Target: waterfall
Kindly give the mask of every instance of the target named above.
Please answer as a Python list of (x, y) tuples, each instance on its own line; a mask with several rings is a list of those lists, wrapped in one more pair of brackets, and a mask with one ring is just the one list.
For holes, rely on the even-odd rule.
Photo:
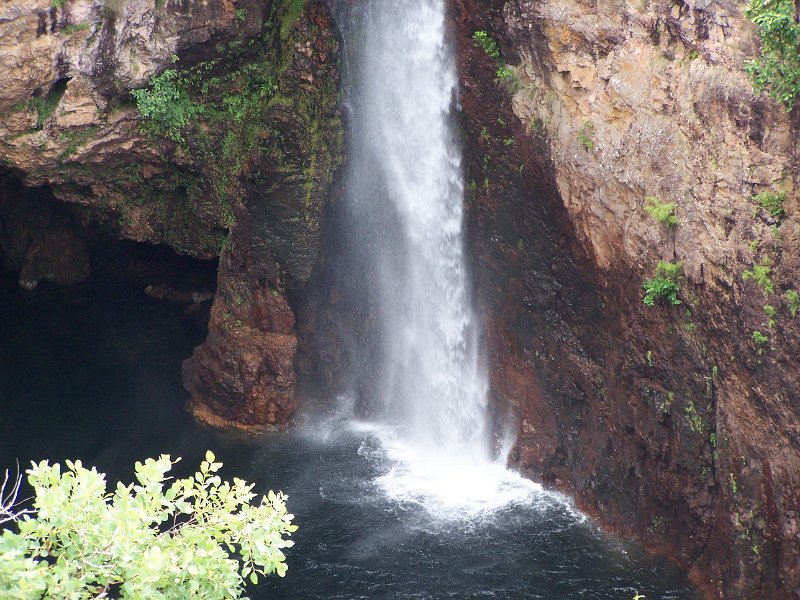
[[(471, 299), (463, 246), (463, 183), (461, 147), (454, 123), (458, 78), (453, 52), (448, 42), (444, 0), (342, 0), (333, 5), (345, 42), (345, 91), (349, 116), (348, 171), (346, 177), (346, 200), (357, 292), (371, 298), (371, 314), (377, 314), (378, 343), (360, 339), (361, 360), (373, 380), (372, 414), (386, 426), (381, 439), (394, 465), (380, 481), (390, 494), (461, 506), (466, 499), (482, 494), (479, 504), (502, 495), (497, 491), (498, 469), (506, 474), (503, 464), (493, 461), (487, 410), (487, 378), (480, 355), (479, 328)], [(491, 476), (477, 475), (481, 469), (493, 471)]]

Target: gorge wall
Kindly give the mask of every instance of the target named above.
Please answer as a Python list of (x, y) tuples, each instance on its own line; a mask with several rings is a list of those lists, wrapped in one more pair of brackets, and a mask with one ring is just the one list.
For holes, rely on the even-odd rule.
[[(47, 187), (41, 194), (61, 199), (72, 213), (70, 228), (43, 219), (19, 217), (19, 206), (0, 216), (5, 235), (0, 237), (5, 265), (21, 271), (21, 283), (34, 288), (40, 278), (70, 284), (88, 276), (90, 262), (77, 223), (118, 238), (168, 245), (179, 253), (203, 259), (220, 256), (216, 298), (212, 307), (208, 339), (184, 366), (184, 379), (196, 413), (209, 421), (262, 430), (265, 425), (283, 425), (293, 413), (297, 340), (294, 309), (318, 256), (320, 217), (327, 200), (327, 189), (340, 159), (341, 132), (336, 81), (336, 44), (323, 2), (248, 0), (106, 0), (12, 0), (0, 6), (0, 172), (8, 181)], [(74, 259), (71, 264), (51, 247), (68, 243)], [(149, 89), (140, 113), (132, 93), (133, 89)], [(44, 203), (28, 213), (47, 212)], [(28, 223), (24, 231), (14, 230), (17, 223)]]
[[(492, 404), (498, 426), (519, 432), (512, 460), (529, 475), (571, 493), (605, 524), (677, 559), (712, 598), (800, 598), (800, 452), (797, 362), (799, 326), (785, 293), (800, 286), (796, 114), (754, 93), (741, 65), (757, 52), (757, 33), (743, 15), (744, 1), (449, 0), (462, 77), (460, 104), (466, 163), (468, 241), (492, 380)], [(328, 231), (336, 231), (336, 173), (343, 151), (335, 26), (321, 0), (68, 0), (54, 8), (49, 0), (11, 0), (0, 7), (0, 244), (4, 266), (21, 271), (21, 284), (32, 288), (43, 278), (67, 285), (86, 277), (93, 261), (82, 238), (89, 227), (115, 237), (169, 246), (180, 253), (204, 259), (219, 256), (218, 282), (206, 341), (183, 366), (195, 413), (209, 422), (259, 431), (288, 423), (294, 410), (297, 373), (335, 383), (347, 352), (336, 321), (359, 318), (342, 310), (358, 291), (325, 279), (338, 270), (320, 251)], [(681, 261), (680, 305), (643, 305), (641, 285), (662, 261)], [(643, 210), (648, 195), (676, 204), (677, 227), (667, 227)], [(759, 208), (752, 196), (765, 191), (786, 193), (780, 218)], [(70, 214), (44, 219), (33, 201), (41, 195), (59, 199)], [(480, 30), (499, 42), (500, 57), (494, 60), (472, 37)], [(14, 203), (18, 183), (40, 188), (23, 207)], [(138, 110), (130, 90), (148, 89), (149, 117)]]
[[(572, 0), (489, 2), (453, 0), (453, 15), (461, 46), (465, 132), (471, 152), (468, 177), (472, 195), (469, 202), (478, 290), (483, 304), (499, 419), (507, 406), (520, 432), (513, 460), (534, 477), (575, 493), (580, 504), (606, 524), (676, 558), (712, 598), (800, 598), (800, 545), (798, 515), (800, 463), (796, 309), (785, 293), (798, 286), (797, 115), (753, 91), (742, 64), (757, 54), (758, 34), (743, 14), (746, 2), (603, 2)], [(654, 275), (658, 261), (681, 261), (680, 305), (644, 306), (642, 282)], [(677, 227), (667, 227), (644, 210), (648, 195), (676, 205)], [(783, 197), (783, 216), (760, 209), (753, 196), (766, 191)], [(481, 30), (499, 42), (501, 56), (494, 60), (471, 36)], [(497, 70), (508, 62), (511, 73)]]

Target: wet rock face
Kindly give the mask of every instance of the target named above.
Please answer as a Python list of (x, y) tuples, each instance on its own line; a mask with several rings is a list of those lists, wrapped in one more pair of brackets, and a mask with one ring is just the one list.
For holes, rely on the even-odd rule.
[(62, 285), (71, 285), (84, 281), (90, 273), (89, 253), (80, 228), (68, 210), (40, 191), (27, 191), (19, 184), (0, 178), (0, 257), (4, 268), (19, 272), (19, 283), (22, 288), (32, 290), (43, 280)]
[(237, 273), (237, 277), (221, 277), (210, 317), (208, 338), (183, 365), (184, 386), (192, 394), (192, 410), (201, 419), (215, 425), (232, 426), (255, 432), (264, 431), (265, 427), (279, 427), (288, 423), (294, 411), (295, 374), (294, 365), (297, 348), (294, 314), (286, 299), (285, 292), (277, 264), (257, 259), (247, 243), (242, 248), (234, 235), (222, 253), (219, 273)]
[(256, 432), (288, 425), (295, 409), (296, 360), (298, 339), (295, 314), (305, 305), (306, 289), (319, 253), (322, 214), (328, 201), (329, 189), (340, 160), (341, 128), (337, 96), (335, 61), (337, 48), (327, 11), (322, 3), (309, 3), (298, 21), (291, 59), (281, 78), (281, 93), (286, 96), (269, 108), (270, 127), (263, 134), (258, 153), (252, 156), (242, 183), (243, 194), (229, 238), (222, 251), (217, 293), (211, 315), (209, 339), (183, 364), (184, 382), (192, 397), (193, 411), (202, 419)]
[[(221, 257), (208, 339), (183, 368), (195, 411), (210, 421), (221, 421), (254, 430), (286, 424), (293, 412), (297, 337), (294, 319), (318, 255), (321, 213), (328, 200), (327, 190), (340, 159), (341, 134), (336, 89), (336, 45), (328, 12), (322, 0), (211, 0), (204, 2), (133, 0), (68, 0), (55, 9), (49, 0), (4, 3), (0, 11), (0, 168), (27, 185), (45, 185), (59, 199), (69, 204), (78, 224), (98, 228), (115, 237), (170, 246), (179, 253), (201, 258)], [(55, 231), (29, 247), (22, 278), (27, 286), (46, 276), (64, 282), (79, 276), (53, 264), (56, 257), (78, 266), (82, 255), (78, 244), (63, 232)], [(129, 91), (150, 85), (167, 70), (175, 70), (164, 98), (155, 97), (156, 118), (148, 120), (141, 116)], [(169, 126), (184, 109), (193, 116), (170, 130)]]
[(40, 280), (45, 280), (53, 282), (59, 285), (69, 285), (81, 282), (87, 278), (90, 270), (87, 250), (83, 241), (80, 237), (70, 230), (65, 228), (56, 228), (49, 231), (30, 245), (24, 257), (19, 280), (20, 286), (31, 291), (37, 286)]
[[(798, 325), (785, 293), (798, 286), (796, 122), (782, 107), (754, 94), (741, 67), (758, 46), (754, 29), (743, 17), (744, 2), (694, 2), (602, 3), (567, 0), (484, 2), (453, 0), (452, 13), (459, 40), (468, 172), (468, 213), (479, 298), (484, 314), (499, 422), (513, 414), (519, 437), (514, 459), (532, 475), (574, 493), (581, 505), (610, 527), (639, 538), (682, 563), (710, 597), (800, 598), (800, 542), (797, 536), (800, 453), (797, 362)], [(683, 262), (679, 306), (643, 306), (641, 282), (653, 276), (659, 260)], [(497, 63), (470, 39), (475, 30), (485, 30), (498, 41), (503, 60), (513, 65), (514, 77), (498, 81)], [(644, 210), (647, 196), (675, 205), (677, 227), (667, 227)], [(764, 191), (783, 195), (784, 216), (776, 218), (759, 207), (753, 196)]]
[[(714, 597), (781, 599), (800, 595), (800, 426), (797, 360), (800, 336), (785, 291), (800, 287), (798, 247), (796, 121), (781, 108), (753, 93), (740, 67), (756, 48), (753, 29), (742, 16), (744, 1), (601, 2), (581, 0), (450, 0), (461, 70), (468, 229), (477, 299), (484, 318), (497, 424), (519, 432), (513, 459), (531, 475), (575, 494), (580, 504), (607, 524), (677, 558)], [(74, 209), (74, 220), (42, 223), (37, 237), (25, 234), (24, 218), (0, 223), (2, 259), (23, 272), (25, 286), (47, 277), (66, 284), (86, 275), (79, 224), (92, 224), (120, 238), (166, 244), (183, 253), (202, 258), (221, 256), (208, 339), (183, 366), (195, 413), (210, 422), (259, 430), (288, 423), (294, 410), (295, 362), (315, 328), (305, 300), (317, 259), (323, 216), (342, 145), (336, 88), (336, 42), (324, 3), (257, 0), (186, 2), (71, 0), (54, 9), (49, 0), (11, 0), (0, 5), (0, 162), (27, 185), (44, 185)], [(213, 110), (245, 101), (253, 73), (273, 74), (276, 92), (245, 118), (199, 119), (185, 128), (183, 141), (148, 135), (128, 93), (169, 67), (184, 72), (216, 61), (196, 84)], [(658, 260), (682, 261), (681, 306), (643, 307), (641, 281), (653, 275)], [(305, 357), (306, 367), (332, 382), (347, 345), (322, 343)], [(514, 76), (499, 80), (496, 62), (471, 40), (478, 29), (495, 38)], [(669, 229), (643, 210), (647, 195), (676, 205), (677, 226)], [(780, 219), (760, 209), (751, 196), (766, 191), (786, 194)], [(330, 290), (322, 303), (336, 312), (338, 290)]]

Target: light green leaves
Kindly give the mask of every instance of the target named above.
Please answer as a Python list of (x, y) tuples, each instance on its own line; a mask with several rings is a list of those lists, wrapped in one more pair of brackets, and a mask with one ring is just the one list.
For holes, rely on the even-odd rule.
[(36, 516), (18, 519), (18, 532), (5, 531), (0, 539), (0, 597), (10, 599), (47, 598), (92, 598), (113, 590), (122, 598), (241, 598), (246, 579), (256, 584), (259, 575), (286, 574), (284, 549), (294, 544), (285, 538), (297, 529), (285, 507), (286, 496), (271, 492), (254, 506), (253, 485), (235, 477), (231, 484), (215, 474), (223, 467), (209, 451), (194, 477), (176, 480), (165, 490), (165, 482), (174, 463), (168, 455), (135, 464), (136, 484), (118, 484), (113, 494), (107, 494), (105, 476), (76, 462), (67, 461), (64, 473), (59, 464), (37, 463), (26, 473), (35, 493)]
[(800, 293), (793, 289), (790, 289), (786, 291), (785, 297), (789, 306), (790, 311), (793, 318), (795, 317), (800, 309)]
[(485, 53), (497, 63), (495, 74), (501, 80), (508, 80), (513, 79), (515, 75), (513, 70), (505, 62), (502, 58), (498, 44), (486, 31), (480, 30), (474, 32), (472, 36), (476, 46), (482, 48)]
[(678, 220), (675, 214), (676, 205), (672, 202), (668, 203), (661, 202), (659, 198), (652, 196), (646, 196), (645, 201), (644, 210), (651, 216), (668, 228), (672, 228), (678, 226)]
[(657, 299), (661, 298), (671, 305), (678, 305), (682, 302), (678, 299), (677, 295), (680, 290), (678, 283), (683, 271), (682, 263), (678, 262), (668, 262), (660, 261), (657, 266), (654, 278), (645, 280), (642, 284), (645, 294), (642, 301), (647, 307), (653, 307)]
[(747, 281), (753, 279), (762, 290), (764, 294), (765, 298), (775, 293), (774, 284), (771, 277), (772, 273), (772, 262), (769, 256), (764, 256), (759, 264), (754, 265), (752, 269), (745, 270), (742, 274), (743, 281)]
[(761, 44), (761, 58), (748, 61), (745, 65), (745, 70), (753, 82), (756, 91), (767, 91), (772, 98), (783, 103), (788, 110), (792, 109), (800, 92), (800, 54), (797, 49), (800, 38), (800, 25), (797, 21), (794, 0), (751, 0), (744, 14), (758, 27)]
[(491, 58), (498, 60), (500, 59), (500, 52), (496, 41), (485, 31), (480, 30), (473, 33), (472, 37), (476, 45), (482, 48), (487, 55)]
[(754, 196), (753, 199), (760, 207), (762, 209), (775, 219), (781, 220), (785, 213), (783, 203), (787, 195), (785, 191), (774, 193), (776, 192), (765, 191)]
[(168, 69), (150, 79), (150, 87), (145, 89), (136, 89), (131, 91), (141, 115), (167, 137), (175, 142), (183, 142), (183, 126), (203, 113), (203, 107), (193, 102), (189, 96), (185, 78), (174, 69)]

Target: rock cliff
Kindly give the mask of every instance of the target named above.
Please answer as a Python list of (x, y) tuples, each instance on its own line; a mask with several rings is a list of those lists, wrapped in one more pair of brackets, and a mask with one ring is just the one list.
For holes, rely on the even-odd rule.
[[(286, 423), (294, 409), (295, 308), (317, 257), (321, 214), (339, 157), (341, 136), (336, 92), (335, 41), (324, 3), (311, 1), (227, 0), (12, 0), (0, 6), (0, 157), (3, 174), (31, 186), (45, 186), (69, 207), (76, 221), (114, 237), (170, 246), (180, 253), (204, 259), (220, 255), (218, 283), (207, 340), (184, 366), (184, 379), (197, 413), (207, 420), (258, 429)], [(3, 253), (6, 265), (21, 270), (21, 282), (31, 288), (44, 276), (66, 284), (86, 276), (88, 265), (78, 228), (64, 229), (43, 220), (15, 219), (13, 202), (10, 213), (2, 215), (6, 230), (26, 221), (34, 229), (23, 235), (6, 232)], [(67, 242), (75, 264), (47, 249), (59, 240)]]
[[(746, 2), (601, 2), (576, 0), (485, 2), (453, 0), (453, 13), (460, 40), (466, 134), (470, 140), (470, 215), (480, 296), (486, 317), (498, 414), (507, 406), (521, 431), (514, 459), (532, 475), (574, 492), (581, 504), (607, 524), (677, 558), (711, 598), (800, 598), (800, 545), (798, 517), (800, 459), (797, 300), (791, 291), (798, 286), (797, 120), (781, 106), (755, 93), (742, 67), (758, 50), (756, 30), (743, 15)], [(659, 300), (652, 308), (644, 305), (642, 283), (654, 277), (659, 261), (682, 263), (677, 306)], [(481, 30), (499, 42), (500, 57), (494, 60), (471, 36)], [(770, 209), (770, 201), (782, 204), (783, 212)]]

